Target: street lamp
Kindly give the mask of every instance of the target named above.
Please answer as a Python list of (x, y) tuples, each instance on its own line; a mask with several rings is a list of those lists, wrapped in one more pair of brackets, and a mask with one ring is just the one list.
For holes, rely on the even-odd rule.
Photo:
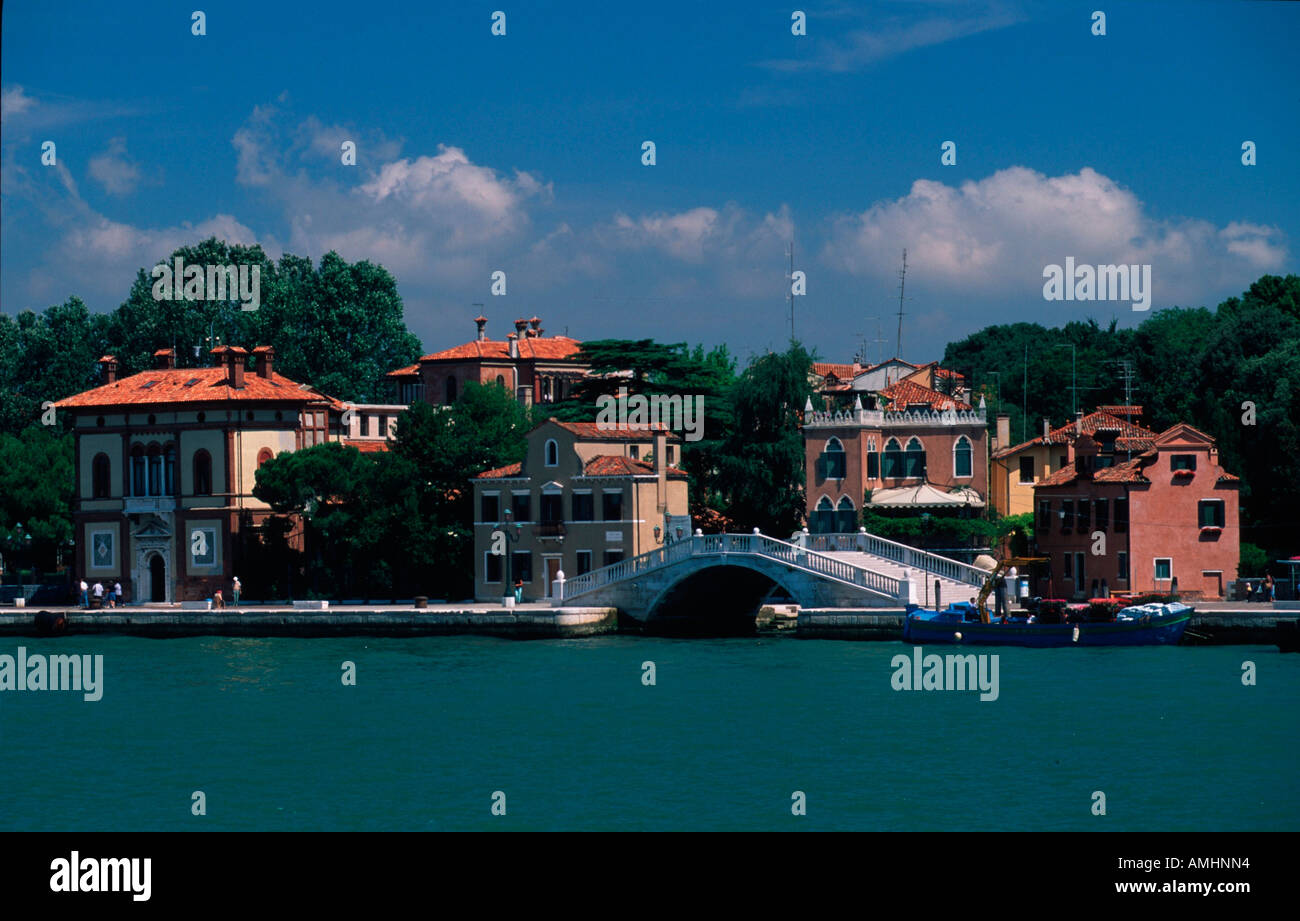
[(514, 598), (514, 593), (511, 569), (511, 562), (512, 556), (508, 546), (519, 541), (523, 526), (519, 523), (513, 521), (513, 510), (507, 507), (504, 512), (504, 527), (499, 521), (497, 529), (501, 531), (507, 544), (504, 554), (505, 558), (504, 572), (506, 593), (502, 600), (505, 607), (510, 607), (510, 600)]

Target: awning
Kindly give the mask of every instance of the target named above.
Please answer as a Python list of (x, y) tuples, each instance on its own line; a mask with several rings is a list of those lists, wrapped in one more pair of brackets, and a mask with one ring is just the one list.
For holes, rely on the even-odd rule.
[(969, 487), (962, 487), (950, 493), (927, 483), (922, 485), (890, 488), (873, 491), (868, 506), (875, 507), (908, 508), (968, 507), (981, 508), (985, 506), (985, 502), (975, 490)]

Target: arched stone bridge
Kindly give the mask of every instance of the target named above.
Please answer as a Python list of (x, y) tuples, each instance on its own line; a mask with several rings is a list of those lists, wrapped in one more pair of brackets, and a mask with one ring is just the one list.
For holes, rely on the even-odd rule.
[(809, 541), (784, 541), (755, 532), (751, 534), (699, 534), (565, 581), (553, 601), (558, 605), (611, 606), (639, 622), (703, 612), (752, 613), (766, 595), (778, 586), (800, 607), (827, 608), (899, 607), (917, 598), (918, 580), (934, 574), (950, 584), (951, 601), (980, 583), (984, 574), (974, 567), (865, 534), (817, 536), (817, 544), (833, 548), (825, 552), (803, 546)]

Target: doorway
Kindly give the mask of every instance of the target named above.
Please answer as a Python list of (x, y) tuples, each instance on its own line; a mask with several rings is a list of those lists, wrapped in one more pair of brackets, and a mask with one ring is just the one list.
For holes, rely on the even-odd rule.
[(553, 585), (561, 568), (562, 560), (560, 556), (546, 556), (543, 558), (546, 579), (544, 597), (549, 598), (553, 597)]
[(150, 597), (152, 602), (166, 602), (166, 576), (164, 560), (160, 554), (155, 553), (150, 558), (149, 564), (150, 578)]

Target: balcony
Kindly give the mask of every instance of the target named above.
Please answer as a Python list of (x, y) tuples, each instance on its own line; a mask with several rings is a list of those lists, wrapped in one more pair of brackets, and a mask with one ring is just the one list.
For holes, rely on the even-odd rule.
[(566, 534), (565, 525), (562, 521), (544, 521), (534, 525), (534, 536), (539, 539), (564, 538)]
[(123, 513), (127, 515), (156, 513), (175, 512), (177, 505), (177, 499), (173, 496), (129, 496), (123, 498)]

